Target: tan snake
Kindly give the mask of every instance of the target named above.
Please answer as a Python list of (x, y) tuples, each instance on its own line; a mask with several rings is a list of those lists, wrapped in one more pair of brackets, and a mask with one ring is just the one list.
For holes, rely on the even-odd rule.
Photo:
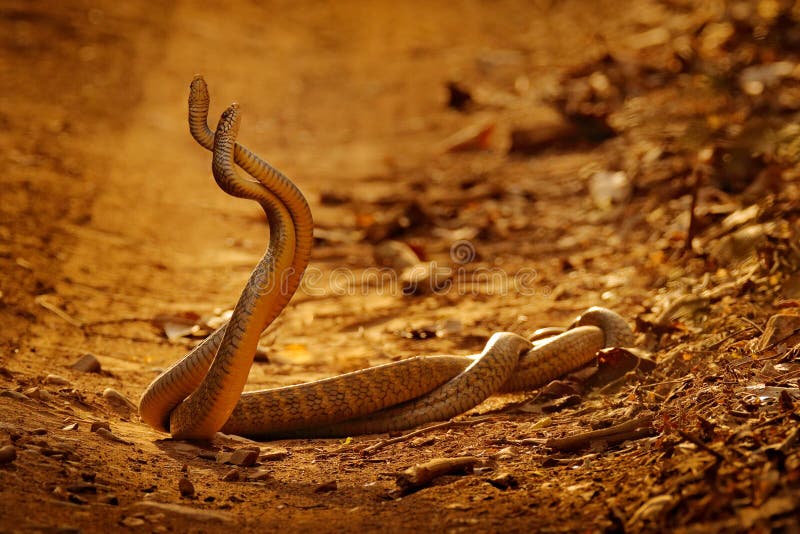
[[(189, 109), (190, 131), (199, 144), (213, 152), (212, 171), (218, 185), (230, 195), (259, 201), (269, 220), (269, 244), (235, 306), (231, 320), (154, 380), (144, 393), (140, 402), (141, 419), (157, 429), (170, 432), (176, 439), (208, 439), (218, 431), (263, 438), (299, 436), (331, 437), (399, 430), (455, 416), (475, 406), (495, 392), (536, 388), (589, 362), (602, 347), (629, 345), (633, 335), (625, 320), (610, 310), (592, 307), (565, 332), (533, 342), (510, 332), (494, 333), (480, 354), (471, 356), (420, 356), (304, 384), (242, 393), (262, 331), (279, 315), (297, 288), (309, 260), (313, 236), (313, 223), (307, 202), (294, 183), (236, 141), (241, 118), (237, 103), (232, 105), (222, 114), (215, 133), (206, 126), (210, 99), (204, 79), (197, 75), (190, 86)], [(257, 181), (245, 179), (236, 172), (235, 162)]]

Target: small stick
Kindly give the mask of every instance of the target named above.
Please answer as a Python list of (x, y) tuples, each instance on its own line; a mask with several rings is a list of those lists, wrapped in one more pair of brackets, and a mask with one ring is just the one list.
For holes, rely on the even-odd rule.
[(426, 485), (436, 478), (453, 473), (458, 473), (471, 472), (473, 467), (479, 460), (476, 456), (466, 456), (465, 457), (443, 458), (436, 458), (422, 464), (417, 464), (395, 475), (397, 484), (401, 491), (406, 492), (412, 491), (420, 488)]
[(53, 303), (48, 300), (46, 295), (40, 295), (35, 298), (34, 301), (41, 306), (55, 314), (62, 319), (73, 326), (80, 328), (82, 327), (82, 323), (69, 315)]
[(593, 441), (605, 440), (611, 443), (615, 443), (630, 439), (639, 438), (649, 435), (653, 429), (652, 424), (654, 417), (651, 413), (629, 421), (603, 429), (587, 432), (580, 434), (563, 438), (553, 438), (546, 440), (545, 445), (550, 448), (562, 451), (568, 451), (575, 450), (586, 447)]
[(367, 447), (360, 452), (363, 454), (370, 454), (389, 445), (405, 441), (426, 432), (433, 430), (458, 426), (468, 426), (488, 421), (494, 419), (490, 416), (485, 416), (467, 420), (451, 420), (427, 426), (402, 435), (394, 438), (389, 438)]

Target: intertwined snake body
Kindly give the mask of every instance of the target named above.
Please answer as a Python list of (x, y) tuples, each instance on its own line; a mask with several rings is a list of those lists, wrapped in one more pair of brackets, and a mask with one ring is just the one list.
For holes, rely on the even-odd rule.
[[(199, 144), (213, 152), (212, 169), (217, 184), (230, 195), (258, 201), (267, 215), (270, 229), (268, 249), (252, 273), (228, 323), (219, 328), (194, 349), (154, 380), (144, 393), (140, 402), (141, 419), (157, 429), (170, 432), (176, 439), (208, 439), (218, 431), (263, 438), (298, 436), (328, 437), (402, 430), (431, 421), (447, 419), (472, 408), (495, 392), (536, 388), (590, 361), (602, 347), (629, 345), (633, 334), (625, 321), (615, 313), (599, 307), (588, 310), (564, 333), (533, 342), (509, 332), (494, 333), (480, 354), (472, 356), (438, 356), (416, 357), (313, 382), (285, 387), (242, 393), (262, 331), (279, 315), (297, 288), (309, 260), (313, 237), (313, 223), (307, 202), (295, 185), (285, 176), (236, 141), (240, 122), (239, 106), (232, 104), (223, 114), (214, 133), (207, 126), (209, 98), (205, 81), (197, 75), (190, 86), (189, 109), (190, 131)], [(256, 180), (244, 179), (237, 173), (234, 162)]]

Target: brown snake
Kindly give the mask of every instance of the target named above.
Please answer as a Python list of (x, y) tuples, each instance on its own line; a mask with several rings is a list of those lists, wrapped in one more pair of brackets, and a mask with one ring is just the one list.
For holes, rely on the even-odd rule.
[[(262, 438), (299, 436), (328, 437), (401, 430), (432, 421), (447, 419), (474, 407), (495, 392), (536, 388), (590, 361), (602, 347), (629, 345), (633, 334), (624, 319), (610, 310), (593, 307), (576, 320), (570, 330), (532, 343), (516, 334), (505, 332), (493, 334), (480, 354), (472, 356), (436, 356), (416, 357), (308, 383), (278, 388), (242, 393), (261, 333), (282, 311), (297, 288), (309, 260), (313, 237), (313, 223), (307, 202), (294, 183), (236, 141), (241, 118), (237, 103), (223, 112), (215, 133), (206, 126), (210, 101), (205, 81), (197, 75), (190, 86), (189, 109), (190, 131), (199, 144), (213, 152), (212, 171), (218, 186), (231, 195), (258, 201), (268, 216), (270, 232), (268, 249), (252, 273), (229, 322), (218, 329), (193, 350), (157, 377), (145, 391), (140, 402), (141, 419), (158, 430), (169, 431), (176, 439), (210, 439), (217, 431)], [(236, 163), (257, 181), (243, 178), (235, 171)]]

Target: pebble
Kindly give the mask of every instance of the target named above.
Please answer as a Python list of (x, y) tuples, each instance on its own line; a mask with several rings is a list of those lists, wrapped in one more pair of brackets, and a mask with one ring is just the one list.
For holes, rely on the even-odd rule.
[(91, 423), (91, 427), (90, 428), (91, 432), (96, 432), (100, 429), (103, 428), (109, 431), (110, 431), (110, 425), (108, 422), (104, 421), (95, 421)]
[(113, 434), (112, 432), (105, 428), (98, 428), (95, 433), (107, 440), (127, 445), (132, 445), (132, 442), (123, 439)]
[(200, 449), (198, 446), (188, 443), (177, 443), (174, 448), (176, 452), (190, 455), (195, 456), (199, 455)]
[(337, 490), (338, 486), (336, 480), (330, 480), (318, 485), (315, 489), (315, 493), (319, 493), (332, 492)]
[(216, 460), (218, 456), (214, 451), (200, 449), (197, 455), (199, 458), (207, 460)]
[(232, 452), (220, 452), (217, 456), (217, 462), (222, 463), (227, 463), (244, 467), (254, 466), (258, 459), (260, 451), (258, 448), (246, 447), (237, 449)]
[(181, 516), (186, 519), (192, 521), (233, 521), (232, 515), (226, 513), (215, 511), (199, 509), (184, 505), (147, 501), (141, 501), (133, 505), (135, 508), (147, 508), (166, 513)]
[(449, 281), (452, 275), (449, 269), (441, 267), (435, 262), (423, 262), (404, 270), (399, 277), (400, 286), (404, 295), (422, 295), (446, 289)]
[(22, 393), (12, 390), (3, 390), (0, 394), (0, 396), (3, 396), (22, 401), (27, 401), (32, 400), (28, 396)]
[(55, 399), (53, 395), (47, 391), (37, 387), (33, 387), (24, 391), (25, 395), (30, 398), (47, 402), (51, 402)]
[(374, 256), (377, 263), (382, 266), (388, 267), (399, 273), (410, 267), (420, 263), (420, 259), (411, 247), (400, 241), (389, 240), (380, 243), (375, 247)]
[(69, 380), (65, 378), (58, 375), (53, 374), (49, 374), (44, 378), (44, 383), (48, 385), (63, 386), (70, 386), (73, 384)]
[(425, 436), (423, 437), (416, 438), (408, 444), (412, 447), (421, 447), (431, 445), (436, 441), (436, 436)]
[(235, 468), (228, 471), (222, 478), (223, 481), (230, 482), (235, 482), (241, 479), (241, 471)]
[(80, 425), (76, 422), (64, 426), (63, 428), (62, 426), (62, 430), (67, 431), (73, 431), (78, 429)]
[(97, 494), (97, 486), (91, 483), (80, 483), (71, 485), (66, 488), (68, 492), (72, 493), (89, 494)]
[(180, 480), (178, 485), (180, 493), (182, 497), (191, 498), (195, 497), (195, 488), (192, 482), (186, 477), (182, 477)]
[(488, 480), (490, 484), (499, 489), (515, 488), (519, 486), (517, 479), (511, 474), (507, 472), (501, 472), (496, 475)]
[(279, 460), (283, 459), (287, 457), (289, 453), (287, 449), (278, 447), (271, 447), (267, 448), (262, 448), (261, 451), (260, 460), (265, 461), (272, 461)]
[(101, 364), (95, 355), (90, 353), (85, 354), (70, 366), (71, 368), (79, 372), (94, 373), (101, 373)]
[(107, 399), (111, 402), (123, 405), (132, 410), (136, 410), (137, 409), (136, 405), (132, 403), (129, 399), (122, 394), (116, 390), (112, 388), (106, 388), (102, 393), (103, 398)]
[(726, 265), (742, 261), (753, 255), (758, 247), (767, 240), (767, 236), (774, 228), (774, 224), (766, 223), (746, 226), (724, 236), (708, 245), (708, 254), (715, 260), (721, 264)]
[(247, 479), (249, 481), (261, 481), (266, 480), (272, 478), (271, 472), (265, 469), (259, 469), (248, 476)]
[(143, 519), (136, 517), (126, 517), (121, 521), (123, 525), (130, 528), (134, 528), (139, 527), (145, 525), (145, 521)]
[(506, 447), (501, 449), (494, 454), (493, 457), (499, 460), (506, 460), (513, 459), (519, 455), (514, 447)]
[(16, 449), (13, 445), (7, 445), (0, 448), (0, 465), (7, 464), (13, 462), (17, 458), (17, 454)]
[(616, 205), (620, 205), (626, 202), (630, 197), (632, 190), (632, 184), (626, 173), (622, 171), (600, 171), (595, 173), (590, 177), (589, 186), (590, 195), (596, 206), (602, 210), (607, 210)]
[(78, 495), (74, 494), (69, 494), (68, 497), (68, 501), (74, 503), (74, 504), (83, 505), (88, 504), (88, 500), (84, 499)]

